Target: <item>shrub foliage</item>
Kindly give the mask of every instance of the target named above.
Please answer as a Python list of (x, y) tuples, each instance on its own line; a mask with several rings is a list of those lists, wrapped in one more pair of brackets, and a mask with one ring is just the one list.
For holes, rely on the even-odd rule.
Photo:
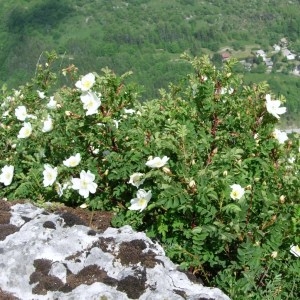
[[(300, 153), (299, 135), (288, 136), (277, 130), (278, 120), (266, 105), (266, 95), (273, 97), (268, 85), (264, 82), (248, 86), (232, 70), (235, 61), (229, 61), (220, 69), (215, 68), (207, 57), (193, 58), (184, 54), (181, 58), (190, 62), (195, 73), (189, 74), (178, 83), (170, 85), (168, 90), (160, 90), (160, 97), (143, 103), (139, 101), (138, 87), (128, 81), (129, 72), (119, 77), (107, 68), (98, 73), (89, 73), (89, 80), (79, 74), (77, 68), (72, 65), (62, 71), (67, 85), (60, 87), (54, 86), (58, 75), (51, 72), (51, 67), (56, 58), (55, 53), (48, 53), (32, 81), (16, 90), (2, 88), (1, 103), (2, 115), (0, 137), (2, 174), (0, 196), (9, 200), (24, 198), (40, 203), (46, 201), (63, 202), (68, 205), (76, 206), (86, 203), (90, 209), (115, 211), (113, 226), (129, 224), (138, 230), (143, 230), (153, 239), (157, 240), (163, 245), (168, 256), (184, 269), (189, 269), (211, 286), (218, 286), (234, 299), (296, 299), (299, 295), (300, 248), (292, 247), (300, 244), (299, 229), (300, 210), (299, 201), (299, 183)], [(81, 159), (72, 164), (65, 161), (79, 154)], [(25, 123), (30, 124), (29, 132), (24, 129)], [(280, 104), (284, 105), (285, 99), (279, 98)]]

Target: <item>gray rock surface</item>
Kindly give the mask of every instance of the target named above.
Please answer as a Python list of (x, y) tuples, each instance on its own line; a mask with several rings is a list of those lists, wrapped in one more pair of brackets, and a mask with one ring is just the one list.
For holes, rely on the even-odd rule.
[(165, 255), (161, 246), (152, 242), (144, 233), (133, 231), (130, 226), (125, 226), (119, 229), (109, 228), (101, 233), (94, 230), (77, 222), (71, 222), (69, 217), (47, 212), (28, 203), (12, 205), (9, 212), (1, 212), (2, 218), (8, 221), (0, 223), (0, 295), (6, 299), (36, 300), (40, 299), (79, 300), (107, 299), (116, 300), (134, 299), (149, 300), (178, 299), (205, 300), (230, 300), (223, 292), (216, 288), (209, 288), (190, 280), (185, 273), (178, 271), (176, 266)]

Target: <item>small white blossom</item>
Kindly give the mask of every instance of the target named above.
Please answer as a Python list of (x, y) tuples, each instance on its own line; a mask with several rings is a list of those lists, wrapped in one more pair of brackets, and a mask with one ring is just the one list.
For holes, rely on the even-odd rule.
[(83, 107), (86, 111), (87, 109), (86, 115), (92, 115), (98, 113), (98, 109), (101, 104), (101, 101), (99, 97), (93, 92), (84, 92), (80, 97), (81, 100), (83, 104)]
[(17, 137), (20, 138), (27, 138), (31, 135), (32, 131), (32, 127), (30, 123), (28, 122), (24, 122), (23, 127), (21, 128)]
[(28, 116), (26, 107), (24, 106), (18, 106), (15, 110), (15, 116), (16, 116), (18, 120), (22, 121), (26, 121), (25, 120), (27, 117)]
[(10, 165), (6, 165), (1, 169), (2, 173), (0, 175), (0, 182), (4, 184), (6, 186), (10, 185), (12, 181), (14, 173), (14, 166)]
[(14, 90), (14, 96), (17, 97), (21, 96), (21, 91), (19, 90)]
[(64, 183), (62, 186), (61, 184), (57, 182), (56, 185), (56, 190), (57, 192), (59, 197), (61, 197), (63, 194), (64, 190), (66, 190), (70, 185), (70, 183)]
[(51, 96), (49, 101), (46, 106), (48, 107), (46, 108), (53, 109), (57, 108), (57, 101), (54, 100), (54, 96)]
[(288, 137), (286, 132), (281, 131), (277, 129), (276, 128), (273, 132), (273, 136), (279, 143), (280, 144), (284, 144), (284, 142), (288, 140)]
[(144, 174), (142, 173), (133, 173), (130, 177), (130, 179), (128, 183), (129, 183), (138, 188), (139, 186), (143, 184), (145, 179), (143, 179)]
[(95, 82), (95, 75), (92, 73), (88, 73), (88, 74), (82, 77), (81, 80), (77, 81), (75, 85), (75, 86), (83, 92), (89, 91), (93, 86)]
[(117, 120), (113, 120), (114, 125), (116, 128), (117, 130), (119, 127), (119, 123), (121, 122)]
[(124, 108), (124, 113), (127, 114), (134, 114), (136, 111), (133, 109), (128, 109)]
[(238, 184), (234, 184), (230, 186), (232, 190), (230, 194), (230, 197), (234, 200), (238, 200), (242, 198), (245, 192), (244, 188), (243, 188)]
[(92, 147), (92, 153), (96, 155), (99, 153), (100, 149), (98, 148), (96, 148)]
[(45, 94), (46, 93), (38, 90), (37, 91), (38, 95), (40, 99), (42, 99), (46, 98)]
[(159, 157), (152, 158), (146, 162), (146, 165), (151, 168), (158, 168), (162, 167), (168, 162), (169, 158), (170, 157), (164, 156), (162, 159)]
[(72, 184), (72, 188), (79, 191), (79, 194), (85, 198), (86, 198), (89, 196), (89, 192), (90, 193), (94, 194), (96, 191), (97, 185), (94, 181), (95, 179), (95, 175), (90, 172), (89, 169), (86, 173), (83, 169), (80, 174), (80, 178), (72, 178), (71, 180)]
[(222, 95), (227, 93), (228, 94), (232, 94), (234, 91), (234, 89), (230, 87), (231, 88), (222, 87), (220, 91), (221, 96)]
[(145, 209), (152, 196), (151, 190), (147, 192), (145, 190), (141, 189), (137, 191), (137, 197), (131, 200), (131, 206), (127, 209), (132, 210), (139, 210), (140, 212)]
[(195, 180), (192, 179), (189, 183), (188, 186), (193, 189), (196, 188), (196, 184)]
[(300, 249), (298, 245), (293, 245), (290, 247), (290, 251), (294, 256), (299, 257), (300, 257)]
[[(2, 114), (2, 118), (5, 119), (6, 119), (7, 116), (9, 116), (10, 111), (8, 110), (6, 111)], [(299, 150), (299, 152), (300, 152), (300, 151)]]
[(267, 94), (266, 97), (266, 105), (267, 111), (275, 117), (275, 118), (280, 119), (279, 115), (284, 114), (286, 111), (286, 107), (280, 107), (281, 103), (280, 100), (271, 100), (271, 98), (270, 94)]
[(48, 115), (46, 120), (43, 120), (43, 125), (42, 132), (47, 133), (45, 132), (50, 132), (53, 128), (53, 122), (50, 116), (51, 115)]
[(74, 156), (71, 156), (67, 159), (63, 161), (63, 164), (67, 167), (74, 167), (78, 165), (80, 163), (81, 159), (80, 153), (78, 153)]
[(172, 174), (171, 170), (167, 167), (163, 167), (162, 170), (163, 172), (169, 175), (173, 175)]
[(278, 254), (278, 252), (277, 251), (273, 251), (271, 254), (272, 259), (273, 258), (276, 258)]
[(279, 199), (281, 204), (284, 204), (285, 202), (285, 198), (287, 198), (283, 195), (281, 195)]
[(36, 119), (37, 117), (33, 115), (27, 113), (27, 110), (25, 106), (18, 106), (15, 110), (15, 116), (16, 116), (18, 120), (23, 121), (25, 121), (26, 118), (29, 118)]
[(56, 179), (58, 174), (57, 168), (56, 167), (54, 168), (47, 164), (45, 164), (44, 166), (43, 177), (44, 175), (43, 183), (44, 187), (51, 186), (52, 186)]
[(95, 154), (95, 155), (99, 153), (100, 149), (99, 148), (95, 148), (97, 149), (92, 150), (93, 154)]

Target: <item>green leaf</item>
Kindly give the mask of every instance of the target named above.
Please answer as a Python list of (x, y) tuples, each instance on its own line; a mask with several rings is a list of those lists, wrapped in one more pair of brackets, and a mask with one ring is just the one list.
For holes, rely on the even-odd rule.
[(228, 213), (239, 213), (241, 210), (241, 208), (237, 205), (233, 203), (229, 203), (231, 204), (228, 204), (222, 208), (222, 210)]

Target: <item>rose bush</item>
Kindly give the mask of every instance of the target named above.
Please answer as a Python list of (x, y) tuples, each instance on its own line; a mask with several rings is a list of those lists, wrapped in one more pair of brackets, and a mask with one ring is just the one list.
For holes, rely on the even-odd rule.
[(140, 104), (138, 96), (138, 87), (128, 82), (129, 72), (119, 77), (107, 69), (81, 76), (73, 65), (63, 69), (66, 85), (58, 88), (55, 84), (57, 75), (50, 70), (55, 60), (55, 54), (50, 52), (44, 63), (38, 66), (37, 74), (30, 83), (12, 91), (2, 88), (1, 103), (1, 130), (0, 135), (1, 157), (0, 196), (9, 199), (29, 198), (37, 202), (50, 201), (61, 201), (73, 206), (85, 204), (90, 208), (114, 211), (113, 226), (129, 224), (138, 230), (144, 230), (151, 238), (156, 239), (162, 244), (171, 259), (200, 277), (209, 285), (221, 287), (232, 299), (296, 299), (299, 294), (299, 221), (300, 217), (299, 192), (300, 145), (298, 135), (288, 135), (278, 129), (280, 118), (286, 111), (283, 96), (276, 100), (266, 83), (247, 85), (232, 72), (233, 61), (226, 63), (221, 70), (215, 68), (207, 57), (195, 58), (183, 55), (184, 59), (193, 65), (195, 71), (177, 84), (171, 84), (168, 91), (160, 90), (161, 97)]

